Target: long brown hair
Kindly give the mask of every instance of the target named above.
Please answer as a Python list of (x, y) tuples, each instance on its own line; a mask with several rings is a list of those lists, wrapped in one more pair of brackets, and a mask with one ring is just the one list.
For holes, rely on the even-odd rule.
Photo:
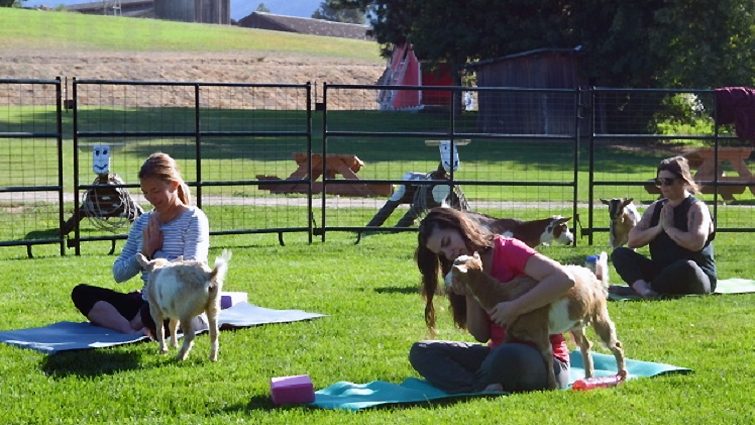
[[(425, 319), (427, 327), (434, 333), (436, 319), (433, 298), (438, 290), (438, 279), (450, 271), (452, 263), (442, 255), (437, 255), (427, 248), (428, 240), (435, 230), (450, 229), (459, 232), (465, 243), (470, 253), (475, 251), (482, 252), (492, 247), (492, 240), (493, 236), (475, 221), (462, 212), (451, 208), (439, 207), (431, 210), (419, 224), (418, 243), (415, 252), (415, 260), (422, 276), (421, 281), (422, 294), (426, 302), (425, 311)], [(466, 303), (465, 296), (450, 293), (448, 294), (454, 321), (460, 328), (466, 328)]]
[(157, 152), (150, 155), (143, 164), (138, 174), (138, 179), (149, 178), (156, 178), (166, 182), (170, 182), (174, 181), (178, 183), (178, 197), (184, 205), (189, 206), (191, 200), (188, 188), (181, 175), (176, 162), (170, 155), (161, 152)]
[(688, 188), (689, 191), (694, 194), (699, 193), (699, 188), (691, 175), (688, 160), (683, 156), (675, 156), (662, 160), (657, 167), (657, 176), (662, 169), (672, 173), (683, 180)]

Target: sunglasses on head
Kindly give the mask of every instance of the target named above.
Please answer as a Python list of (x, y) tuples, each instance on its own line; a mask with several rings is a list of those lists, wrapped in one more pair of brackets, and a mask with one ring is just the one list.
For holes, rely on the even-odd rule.
[(670, 178), (666, 177), (662, 178), (660, 177), (655, 179), (655, 184), (657, 187), (664, 186), (670, 186), (674, 184), (678, 179), (677, 177), (672, 177)]

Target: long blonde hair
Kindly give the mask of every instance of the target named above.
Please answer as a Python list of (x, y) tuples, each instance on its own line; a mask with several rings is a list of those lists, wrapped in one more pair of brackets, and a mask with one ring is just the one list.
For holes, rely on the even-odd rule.
[(156, 178), (166, 182), (178, 182), (178, 195), (179, 199), (184, 205), (189, 206), (191, 201), (190, 193), (188, 188), (181, 175), (176, 162), (170, 155), (162, 152), (157, 152), (150, 155), (143, 164), (138, 174), (138, 179), (149, 178)]
[[(462, 212), (451, 208), (440, 207), (431, 209), (419, 225), (418, 244), (415, 253), (415, 260), (421, 274), (422, 294), (426, 301), (425, 312), (425, 320), (428, 328), (433, 334), (436, 320), (433, 298), (438, 289), (438, 279), (450, 271), (452, 263), (442, 255), (438, 255), (427, 249), (427, 241), (436, 230), (443, 229), (449, 229), (456, 230), (464, 240), (469, 252), (477, 251), (481, 253), (491, 248), (493, 235), (488, 232), (475, 221)], [(460, 328), (466, 328), (466, 303), (465, 296), (450, 293), (448, 294), (454, 321)]]

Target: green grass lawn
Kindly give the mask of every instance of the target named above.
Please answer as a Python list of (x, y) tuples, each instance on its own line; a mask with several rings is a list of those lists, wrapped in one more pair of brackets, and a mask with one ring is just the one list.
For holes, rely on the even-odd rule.
[(382, 62), (377, 43), (369, 41), (296, 34), (284, 32), (253, 29), (239, 27), (175, 22), (152, 19), (142, 19), (88, 15), (76, 13), (25, 10), (6, 8), (0, 8), (0, 40), (4, 40), (1, 49), (20, 49), (32, 51), (38, 49), (64, 49), (70, 51), (102, 50), (107, 51), (162, 52), (199, 52), (206, 53), (235, 51), (295, 55), (335, 57)]
[[(694, 373), (634, 380), (614, 389), (579, 393), (566, 391), (538, 392), (501, 397), (375, 409), (357, 413), (317, 410), (304, 407), (275, 408), (268, 397), (270, 377), (308, 373), (318, 389), (340, 380), (363, 382), (379, 379), (397, 383), (414, 374), (406, 357), (411, 343), (427, 337), (423, 321), (423, 303), (417, 291), (419, 276), (412, 259), (416, 234), (373, 235), (354, 246), (352, 235), (335, 234), (325, 243), (307, 244), (302, 234), (289, 236), (285, 247), (278, 246), (274, 235), (212, 237), (212, 257), (225, 247), (234, 250), (226, 290), (248, 292), (251, 302), (268, 308), (293, 308), (325, 313), (328, 317), (307, 322), (263, 326), (220, 333), (220, 362), (208, 362), (208, 336), (200, 336), (188, 361), (179, 365), (169, 356), (158, 356), (156, 342), (50, 356), (0, 344), (1, 416), (5, 424), (92, 423), (178, 424), (195, 423), (322, 423), (447, 423), (488, 424), (492, 422), (518, 423), (607, 424), (649, 423), (726, 424), (752, 423), (755, 379), (754, 295), (691, 297), (667, 301), (609, 303), (609, 309), (629, 357), (692, 368)], [(90, 243), (81, 257), (58, 257), (54, 251), (31, 260), (2, 249), (0, 289), (6, 295), (0, 315), (3, 329), (39, 326), (62, 320), (81, 321), (68, 296), (72, 286), (83, 281), (124, 290), (140, 288), (138, 278), (121, 285), (113, 283), (109, 272), (114, 257), (105, 255), (109, 243)], [(755, 277), (749, 238), (741, 234), (720, 234), (716, 244), (720, 277)], [(564, 262), (580, 262), (601, 247), (543, 247), (542, 252)], [(439, 298), (439, 338), (470, 341), (465, 333), (453, 327), (444, 299)], [(597, 342), (595, 350), (607, 353)]]
[[(396, 382), (415, 375), (406, 358), (411, 343), (427, 337), (418, 287), (419, 275), (412, 259), (416, 234), (370, 235), (355, 246), (353, 234), (335, 232), (309, 246), (305, 233), (286, 234), (286, 247), (280, 247), (275, 234), (212, 237), (213, 256), (226, 247), (234, 250), (225, 290), (249, 292), (250, 302), (269, 308), (302, 309), (329, 315), (314, 321), (256, 327), (221, 333), (220, 362), (208, 362), (208, 336), (200, 336), (189, 360), (181, 364), (157, 353), (156, 342), (49, 356), (0, 344), (1, 422), (11, 424), (132, 423), (136, 424), (253, 423), (329, 424), (336, 423), (487, 424), (491, 423), (628, 424), (753, 424), (755, 370), (755, 295), (692, 297), (666, 301), (611, 303), (609, 307), (628, 357), (693, 368), (693, 374), (634, 380), (614, 389), (579, 393), (557, 391), (368, 410), (357, 414), (297, 407), (275, 408), (268, 397), (270, 377), (308, 373), (318, 389), (341, 380), (365, 382), (377, 379)], [(61, 13), (0, 9), (0, 36), (4, 49), (46, 49), (209, 52), (240, 51), (329, 56), (380, 61), (376, 43), (226, 27)], [(76, 283), (87, 282), (123, 290), (139, 289), (138, 278), (121, 285), (112, 283), (110, 242), (88, 242), (82, 245), (82, 256), (60, 256), (56, 245), (34, 247), (35, 259), (27, 259), (24, 247), (0, 247), (0, 289), (5, 295), (0, 315), (0, 330), (40, 326), (63, 320), (82, 321), (68, 295)], [(475, 140), (460, 150), (462, 166), (456, 178), (472, 180), (538, 180), (558, 182), (573, 179), (569, 144)], [(296, 167), (289, 153), (302, 149), (302, 138), (246, 140), (220, 137), (206, 140), (203, 180), (251, 179), (257, 174), (287, 175)], [(437, 166), (437, 149), (428, 148), (420, 138), (366, 139), (343, 137), (331, 140), (333, 152), (353, 152), (366, 162), (362, 178), (399, 179), (405, 171), (430, 171)], [(0, 168), (0, 185), (53, 184), (57, 169), (47, 164), (55, 148), (45, 141), (0, 139), (4, 166)], [(180, 158), (185, 177), (193, 181), (192, 140), (141, 138), (116, 144), (113, 169), (134, 184), (136, 171), (147, 153), (160, 148)], [(608, 147), (599, 154), (596, 181), (651, 179), (656, 163), (667, 151)], [(435, 131), (443, 119), (429, 115), (351, 111), (331, 114), (333, 130), (372, 130)], [(287, 222), (286, 213), (301, 226), (302, 209), (291, 207), (282, 213), (273, 209), (207, 205), (213, 226), (261, 226)], [(716, 251), (720, 277), (755, 277), (749, 233), (718, 233)], [(154, 130), (148, 123), (171, 125), (187, 112), (177, 109), (98, 110), (91, 124), (108, 128), (121, 121), (141, 130)], [(57, 226), (55, 211), (35, 220), (39, 202), (0, 204), (0, 241), (28, 226), (44, 233)], [(0, 117), (0, 131), (49, 130), (54, 110), (38, 105), (30, 109), (10, 107)], [(471, 185), (464, 188), (473, 200), (541, 201), (549, 194), (515, 186), (504, 189)], [(590, 246), (581, 238), (578, 247), (542, 247), (543, 252), (563, 262), (578, 263), (608, 245), (605, 232)], [(232, 123), (260, 125), (286, 119), (287, 111), (255, 111), (259, 120), (246, 120), (248, 111), (213, 111), (227, 118), (223, 130), (244, 130)], [(438, 299), (440, 339), (471, 340), (467, 334), (453, 327), (443, 299)], [(364, 225), (374, 210), (336, 209), (330, 225)], [(605, 188), (595, 196), (630, 195), (643, 202), (654, 198), (639, 187)], [(751, 209), (721, 209), (719, 219), (751, 227)], [(64, 186), (72, 189), (73, 152), (71, 139), (64, 140)], [(89, 144), (101, 141), (87, 140), (80, 152), (82, 185), (91, 181)], [(582, 151), (579, 178), (579, 200), (587, 200), (586, 153)], [(267, 195), (254, 186), (232, 188), (233, 196), (256, 197)], [(322, 132), (320, 115), (313, 115), (315, 150)], [(71, 113), (64, 113), (64, 135), (70, 135)], [(535, 208), (522, 211), (522, 219), (545, 213)], [(742, 207), (751, 206), (752, 194), (745, 193)], [(204, 188), (209, 195), (221, 193), (219, 188)], [(569, 189), (558, 199), (571, 199)], [(608, 352), (596, 343), (596, 351)]]

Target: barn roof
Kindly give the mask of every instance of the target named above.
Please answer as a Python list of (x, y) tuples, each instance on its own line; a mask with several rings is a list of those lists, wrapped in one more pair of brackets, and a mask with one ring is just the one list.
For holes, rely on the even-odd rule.
[[(154, 17), (154, 0), (121, 0), (121, 15), (133, 17)], [(103, 14), (105, 9), (109, 9), (109, 14), (113, 14), (114, 1), (104, 2), (101, 0), (84, 3), (71, 4), (65, 7), (66, 10), (83, 13), (92, 14)]]
[(564, 54), (578, 54), (584, 51), (583, 46), (579, 45), (573, 48), (542, 48), (519, 52), (495, 58), (487, 59), (471, 63), (466, 65), (467, 68), (472, 68), (472, 69), (507, 61), (526, 57), (543, 55)]
[(306, 34), (361, 39), (371, 39), (367, 35), (367, 31), (370, 27), (366, 25), (330, 21), (319, 19), (288, 16), (256, 11), (238, 21), (238, 25), (245, 27), (285, 31)]

